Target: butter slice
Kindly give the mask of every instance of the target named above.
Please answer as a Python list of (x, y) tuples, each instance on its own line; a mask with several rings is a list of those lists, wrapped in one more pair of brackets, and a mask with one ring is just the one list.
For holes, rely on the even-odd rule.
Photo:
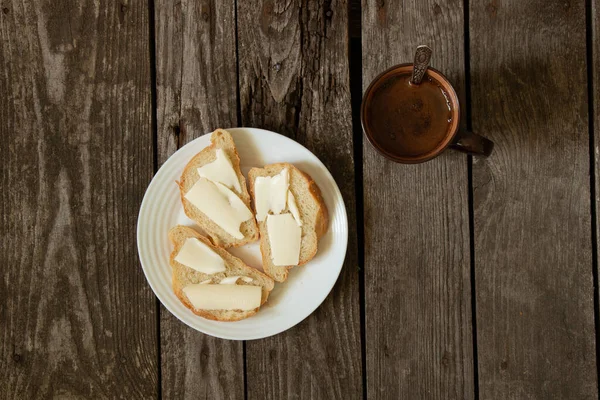
[(226, 269), (224, 260), (215, 252), (211, 248), (201, 241), (195, 238), (187, 238), (183, 245), (180, 249), (174, 260), (177, 262), (195, 270), (207, 274), (213, 274), (226, 271)]
[(184, 197), (189, 201), (210, 219), (232, 236), (237, 239), (243, 239), (244, 237), (240, 230), (241, 223), (253, 217), (252, 213), (235, 193), (219, 183), (214, 183), (205, 178), (201, 177), (185, 195)]
[(236, 213), (245, 221), (253, 217), (252, 213), (243, 201), (239, 198), (237, 194), (222, 184), (221, 183), (213, 182), (217, 188), (227, 199), (232, 208), (234, 208)]
[(230, 188), (234, 188), (236, 191), (241, 193), (241, 186), (238, 177), (228, 156), (222, 149), (218, 148), (216, 151), (216, 160), (197, 169), (198, 174), (202, 177), (214, 182), (218, 182)]
[(290, 212), (291, 212), (294, 218), (299, 226), (302, 226), (302, 222), (300, 216), (300, 215), (295, 198), (293, 194), (289, 189), (288, 192), (287, 203)]
[(263, 222), (270, 209), (270, 177), (257, 177), (255, 181), (254, 188), (254, 197), (256, 214), (256, 218), (258, 222)]
[(240, 310), (244, 311), (251, 310), (261, 306), (262, 291), (260, 286), (246, 285), (231, 285), (209, 284), (192, 284), (183, 288), (183, 291), (189, 300), (196, 309), (212, 310)]
[(301, 228), (297, 223), (291, 213), (276, 215), (269, 215), (267, 218), (267, 230), (271, 251), (272, 261), (275, 266), (293, 266), (298, 265), (299, 261), (301, 238)]
[(222, 279), (219, 283), (220, 284), (236, 284), (239, 279), (242, 279), (244, 282), (249, 283), (253, 281), (253, 279), (249, 277), (243, 276), (229, 276), (231, 277), (226, 277)]
[(274, 214), (280, 214), (286, 208), (287, 200), (287, 196), (289, 185), (289, 172), (286, 167), (278, 174), (272, 177), (256, 177), (254, 186), (256, 215), (257, 221), (261, 222), (264, 221), (270, 210)]

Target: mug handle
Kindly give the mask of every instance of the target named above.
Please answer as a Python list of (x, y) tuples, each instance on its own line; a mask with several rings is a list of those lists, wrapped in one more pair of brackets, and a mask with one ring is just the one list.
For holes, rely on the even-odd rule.
[(484, 137), (469, 131), (464, 130), (459, 132), (453, 141), (450, 145), (452, 149), (473, 155), (487, 157), (493, 152), (494, 143), (490, 140)]

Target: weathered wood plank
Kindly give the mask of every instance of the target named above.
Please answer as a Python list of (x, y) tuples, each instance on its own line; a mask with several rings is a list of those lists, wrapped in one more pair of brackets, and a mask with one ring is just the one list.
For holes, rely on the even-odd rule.
[(247, 343), (248, 399), (318, 398), (360, 398), (362, 394), (359, 303), (353, 154), (348, 62), (347, 2), (253, 1), (238, 1), (238, 28), (242, 125), (266, 128), (292, 137), (312, 150), (329, 168), (340, 187), (346, 203), (350, 227), (349, 245), (345, 264), (340, 278), (332, 293), (315, 313), (297, 326), (286, 332), (271, 338)]
[(470, 23), (473, 127), (496, 142), (495, 154), (487, 160), (475, 160), (473, 169), (477, 310), (477, 336), (481, 398), (523, 399), (537, 398), (576, 399), (597, 399), (592, 272), (588, 123), (587, 101), (585, 18), (584, 2), (504, 0), (472, 4)]
[(152, 151), (150, 68), (148, 5), (145, 0), (125, 3), (23, 1), (1, 4), (0, 19), (0, 149), (2, 162), (0, 184), (2, 222), (0, 226), (0, 262), (2, 270), (0, 285), (0, 367), (1, 397), (19, 399), (48, 398), (151, 398), (157, 395), (157, 349), (155, 301), (139, 265), (135, 243), (135, 229), (139, 205), (153, 170)]
[[(215, 2), (207, 0), (199, 2), (191, 1), (174, 2), (161, 0), (156, 2), (155, 21), (156, 32), (158, 155), (160, 165), (180, 146), (218, 127), (230, 127), (237, 126), (236, 86), (237, 82), (235, 44), (235, 16), (234, 1)], [(213, 338), (190, 329), (161, 307), (161, 343), (162, 393), (165, 398), (175, 398), (244, 399), (243, 352), (242, 343)]]
[[(367, 370), (368, 398), (389, 398), (468, 399), (474, 396), (470, 290), (470, 272), (467, 156), (450, 151), (425, 164), (408, 166), (396, 164), (381, 157), (365, 139), (364, 144), (365, 272)], [(427, 43), (433, 50), (432, 65), (444, 72), (455, 86), (464, 103), (464, 50), (462, 1), (409, 1), (394, 2), (363, 2), (362, 38), (363, 50), (363, 85), (365, 89), (377, 74), (396, 64), (412, 61), (416, 46)]]
[[(600, 249), (598, 246), (598, 238), (600, 238), (600, 221), (598, 211), (600, 208), (600, 90), (598, 89), (600, 84), (600, 5), (597, 0), (590, 1), (590, 17), (589, 21), (592, 25), (587, 27), (588, 33), (591, 32), (591, 45), (588, 49), (591, 53), (592, 58), (588, 60), (587, 68), (591, 70), (591, 79), (588, 83), (588, 100), (593, 107), (587, 109), (591, 114), (590, 122), (592, 125), (594, 138), (593, 145), (593, 154), (595, 173), (595, 195), (596, 225), (596, 257), (597, 259)], [(596, 276), (596, 285), (600, 285), (600, 277)], [(600, 304), (600, 298), (595, 298), (596, 304)], [(600, 332), (596, 331), (596, 337), (597, 339)], [(596, 346), (598, 346), (598, 340), (596, 339)], [(599, 260), (596, 259), (596, 267)], [(600, 369), (599, 365), (595, 366)], [(598, 347), (596, 351), (598, 355)], [(595, 361), (598, 362), (598, 357)]]

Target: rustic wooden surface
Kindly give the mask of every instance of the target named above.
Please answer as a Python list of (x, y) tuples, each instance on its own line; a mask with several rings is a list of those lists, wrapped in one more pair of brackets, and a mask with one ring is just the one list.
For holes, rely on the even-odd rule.
[(590, 160), (595, 168), (593, 178), (592, 187), (594, 196), (592, 200), (595, 207), (592, 211), (592, 216), (595, 227), (593, 242), (594, 247), (592, 250), (595, 273), (595, 295), (594, 300), (595, 304), (596, 340), (596, 362), (598, 371), (597, 380), (600, 379), (600, 367), (599, 363), (600, 347), (598, 325), (598, 315), (599, 293), (597, 288), (600, 287), (600, 278), (598, 274), (598, 256), (599, 252), (598, 243), (598, 239), (600, 236), (600, 221), (598, 218), (598, 210), (600, 206), (600, 92), (598, 89), (600, 82), (600, 40), (598, 40), (600, 33), (600, 5), (597, 0), (592, 0), (589, 4), (589, 8), (586, 13), (588, 25), (587, 24), (588, 54), (587, 62), (588, 80), (588, 106), (590, 133), (591, 140), (590, 147), (591, 155)]
[[(0, 399), (51, 398), (378, 399), (598, 399), (598, 282), (600, 97), (600, 8), (597, 0), (383, 1), (343, 1), (279, 0), (66, 2), (0, 1), (0, 272)], [(140, 202), (153, 173), (178, 147), (219, 126), (254, 126), (277, 131), (304, 144), (326, 164), (338, 182), (346, 203), (350, 228), (348, 252), (340, 280), (322, 306), (301, 324), (275, 337), (243, 343), (210, 338), (183, 325), (157, 302), (144, 278), (136, 253), (135, 230)], [(457, 87), (463, 106), (462, 122), (497, 142), (494, 155), (486, 160), (449, 152), (428, 163), (414, 166), (396, 165), (381, 158), (362, 137), (356, 111), (363, 91), (375, 75), (393, 64), (410, 61), (415, 47), (423, 42), (434, 49), (432, 65), (442, 70)]]
[(138, 2), (120, 6), (90, 2), (24, 2), (2, 2), (0, 17), (0, 126), (2, 161), (0, 191), (2, 210), (0, 261), (2, 276), (0, 283), (0, 398), (21, 399), (52, 398), (151, 398), (157, 395), (157, 336), (155, 299), (140, 268), (135, 243), (135, 229), (139, 205), (152, 173), (151, 88), (147, 2)]
[[(186, 143), (218, 127), (237, 127), (237, 79), (235, 21), (235, 1), (186, 1), (176, 2), (160, 0), (156, 3), (155, 25), (156, 29), (156, 75), (157, 87), (158, 165), (162, 164), (173, 152)], [(243, 343), (218, 339), (200, 333), (186, 326), (161, 306), (160, 310), (162, 397), (169, 399), (244, 399), (244, 364)]]
[(496, 153), (488, 160), (476, 160), (473, 167), (473, 182), (479, 384), (481, 398), (522, 399), (527, 398), (590, 399), (598, 397), (595, 349), (590, 190), (590, 167), (587, 94), (585, 16), (584, 2), (551, 1), (539, 8), (534, 2), (512, 1), (473, 4), (470, 23), (471, 51), (472, 109), (473, 128), (485, 134), (496, 142)]
[[(399, 165), (387, 160), (378, 154), (365, 139), (364, 154), (365, 275), (367, 379), (369, 398), (403, 398), (468, 399), (474, 396), (473, 352), (472, 347), (467, 156), (450, 151), (428, 163), (420, 165)], [(362, 37), (364, 90), (376, 75), (395, 64), (412, 61), (416, 45), (426, 43), (434, 50), (431, 65), (445, 72), (456, 87), (460, 97), (464, 100), (464, 63), (463, 12), (461, 5), (453, 1), (419, 1), (396, 2), (363, 2)], [(433, 17), (435, 29), (429, 26)]]
[(283, 399), (287, 398), (336, 399), (353, 399), (362, 397), (360, 328), (353, 150), (348, 60), (348, 6), (345, 0), (328, 2), (278, 2), (254, 0), (238, 2), (238, 47), (240, 75), (240, 101), (243, 126), (258, 126), (285, 134), (303, 144), (317, 155), (329, 169), (339, 185), (347, 208), (350, 228), (348, 250), (341, 276), (332, 293), (315, 313), (293, 329), (273, 337), (247, 343), (247, 382), (249, 399)]

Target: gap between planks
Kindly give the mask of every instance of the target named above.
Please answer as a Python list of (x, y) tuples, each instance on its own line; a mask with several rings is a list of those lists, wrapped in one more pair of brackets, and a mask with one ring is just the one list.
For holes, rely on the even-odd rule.
[(593, 41), (594, 37), (593, 24), (593, 13), (592, 0), (585, 0), (586, 36), (586, 59), (588, 91), (588, 127), (589, 141), (590, 195), (591, 225), (592, 257), (593, 293), (595, 337), (597, 381), (596, 383), (600, 399), (600, 350), (599, 346), (600, 328), (600, 314), (598, 279), (598, 239), (597, 234), (596, 183), (595, 131), (594, 118), (594, 88)]
[[(477, 340), (476, 284), (475, 245), (474, 218), (473, 168), (473, 156), (467, 155), (468, 207), (469, 231), (470, 267), (471, 312), (473, 364), (474, 386), (473, 388), (475, 400), (479, 399), (478, 355)], [(465, 104), (466, 130), (472, 130), (471, 83), (470, 54), (470, 41), (469, 22), (470, 18), (469, 9), (469, 0), (464, 0), (463, 7), (464, 38)]]
[[(151, 115), (152, 144), (153, 154), (153, 175), (158, 171), (158, 150), (157, 97), (156, 51), (155, 16), (155, 7), (154, 0), (148, 0), (148, 17), (150, 68), (151, 96), (151, 106), (152, 110)], [(162, 399), (162, 373), (161, 350), (161, 323), (160, 325), (161, 306), (160, 299), (155, 298), (156, 306), (155, 312), (156, 316), (157, 354), (157, 399)]]

